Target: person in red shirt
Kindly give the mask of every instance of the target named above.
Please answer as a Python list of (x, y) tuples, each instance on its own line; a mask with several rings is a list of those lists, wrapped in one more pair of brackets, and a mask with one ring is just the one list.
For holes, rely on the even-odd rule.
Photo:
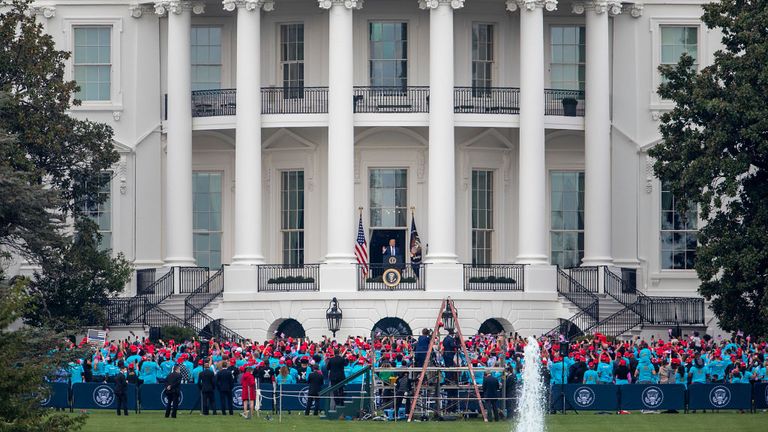
[(254, 412), (254, 404), (257, 396), (256, 393), (256, 385), (253, 373), (253, 367), (248, 366), (241, 377), (242, 394), (243, 410), (242, 416), (247, 419), (251, 419)]

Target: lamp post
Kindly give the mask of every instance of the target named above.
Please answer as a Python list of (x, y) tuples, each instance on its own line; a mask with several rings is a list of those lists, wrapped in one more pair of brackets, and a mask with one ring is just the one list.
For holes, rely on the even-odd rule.
[(445, 309), (442, 314), (442, 321), (445, 329), (450, 333), (454, 332), (455, 326), (454, 317), (451, 309), (452, 301), (450, 298), (446, 300), (446, 304)]
[(334, 339), (337, 333), (336, 332), (340, 330), (340, 324), (342, 317), (342, 311), (338, 304), (338, 300), (334, 297), (331, 301), (328, 308), (326, 312), (326, 319), (328, 324), (328, 328), (333, 334)]

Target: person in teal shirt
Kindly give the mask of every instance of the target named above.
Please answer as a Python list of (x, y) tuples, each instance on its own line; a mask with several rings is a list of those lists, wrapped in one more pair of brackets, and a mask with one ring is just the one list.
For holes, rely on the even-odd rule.
[(160, 371), (158, 375), (158, 378), (162, 379), (164, 381), (168, 375), (172, 372), (173, 367), (175, 364), (175, 362), (169, 358), (168, 358), (160, 364)]
[(637, 380), (637, 384), (652, 384), (654, 376), (656, 375), (656, 371), (654, 366), (650, 361), (649, 357), (642, 357), (636, 368), (634, 375)]
[(722, 359), (718, 352), (713, 360), (709, 362), (709, 372), (712, 382), (720, 383), (724, 382), (725, 374), (726, 369), (731, 361)]
[(594, 363), (590, 362), (588, 369), (584, 374), (583, 381), (584, 384), (598, 384), (598, 380), (599, 376), (597, 370), (596, 372)]
[(689, 370), (690, 380), (691, 384), (703, 384), (707, 383), (707, 368), (704, 364), (703, 360), (699, 359), (696, 359)]
[(80, 359), (76, 362), (70, 362), (68, 368), (70, 376), (70, 380), (71, 384), (82, 383), (83, 381), (83, 377), (84, 371), (82, 366), (80, 363)]
[(550, 373), (551, 377), (551, 384), (556, 385), (563, 384), (568, 382), (568, 372), (567, 367), (561, 358), (555, 357), (549, 366)]
[(275, 378), (275, 382), (279, 385), (283, 385), (296, 384), (296, 380), (294, 378), (289, 372), (287, 366), (282, 366), (279, 372)]
[(599, 384), (611, 384), (613, 381), (613, 365), (608, 361), (601, 361), (598, 366), (597, 371), (599, 378)]
[(199, 377), (200, 374), (203, 370), (203, 366), (202, 364), (203, 360), (199, 360), (198, 365), (191, 370), (192, 378), (193, 383), (197, 385)]
[(158, 372), (160, 372), (160, 368), (156, 362), (148, 359), (141, 364), (139, 373), (139, 377), (143, 382), (145, 384), (154, 384), (158, 383), (157, 376), (158, 378)]

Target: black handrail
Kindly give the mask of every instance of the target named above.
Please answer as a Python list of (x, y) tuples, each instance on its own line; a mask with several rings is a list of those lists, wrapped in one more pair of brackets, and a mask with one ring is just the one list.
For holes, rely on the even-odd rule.
[(264, 87), (261, 89), (262, 107), (262, 114), (301, 114), (324, 113), (328, 113), (328, 87)]
[(587, 266), (585, 267), (576, 267), (568, 269), (570, 276), (590, 292), (595, 293), (599, 293), (599, 268), (594, 266)]
[(353, 110), (357, 113), (425, 113), (429, 112), (429, 86), (354, 86), (353, 91)]
[(524, 291), (524, 275), (525, 265), (519, 264), (463, 264), (464, 284), (464, 291)]
[(303, 264), (301, 265), (261, 265), (257, 266), (258, 272), (258, 292), (270, 292), (319, 291), (319, 286), (320, 264)]
[(425, 291), (426, 268), (427, 264), (417, 264), (418, 276), (410, 263), (400, 264), (401, 278), (401, 282), (392, 288), (384, 284), (382, 277), (385, 270), (391, 266), (379, 263), (377, 264), (368, 264), (368, 274), (363, 273), (364, 267), (357, 263), (357, 271), (358, 275), (357, 280), (358, 291)]
[(629, 307), (625, 307), (601, 321), (594, 326), (586, 329), (586, 332), (594, 333), (599, 332), (605, 335), (616, 337), (637, 326), (642, 324), (643, 320), (639, 314), (635, 313), (633, 309)]
[(191, 320), (196, 311), (202, 310), (216, 298), (222, 294), (224, 289), (224, 265), (219, 270), (209, 277), (204, 280), (196, 289), (185, 298), (185, 320)]
[(504, 114), (519, 114), (520, 108), (520, 104), (519, 97), (520, 89), (511, 87), (454, 87), (454, 113), (461, 113)]
[(192, 102), (192, 117), (203, 117), (222, 116), (235, 115), (236, 109), (236, 89), (212, 89), (210, 90), (196, 90), (191, 92)]
[(156, 274), (156, 268), (149, 268), (145, 269), (136, 269), (136, 294), (139, 295), (143, 294), (147, 294), (150, 286), (155, 282)]
[(210, 273), (210, 269), (207, 267), (179, 267), (179, 293), (192, 293), (209, 279)]
[(233, 330), (226, 326), (219, 320), (214, 319), (201, 310), (196, 310), (192, 312), (193, 318), (185, 322), (186, 325), (195, 329), (201, 336), (210, 338), (214, 337), (221, 340), (230, 341), (243, 341), (245, 338)]
[[(130, 300), (129, 306), (131, 313), (131, 320), (128, 324), (143, 320), (145, 315), (150, 311), (157, 306), (174, 293), (174, 276), (175, 268), (170, 268), (168, 272), (157, 280), (151, 285), (147, 287), (146, 294), (137, 295)], [(140, 311), (135, 314), (134, 311)]]
[(595, 321), (599, 321), (599, 298), (592, 291), (588, 289), (574, 277), (558, 267), (558, 274), (557, 287), (558, 293), (562, 295), (578, 307), (581, 312), (587, 312)]
[(584, 92), (580, 90), (556, 89), (545, 89), (545, 115), (570, 116), (585, 116), (584, 97)]

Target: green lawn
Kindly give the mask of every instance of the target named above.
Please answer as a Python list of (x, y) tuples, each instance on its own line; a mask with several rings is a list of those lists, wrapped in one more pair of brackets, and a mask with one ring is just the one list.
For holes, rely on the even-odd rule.
[[(139, 431), (146, 432), (187, 431), (223, 432), (256, 431), (338, 432), (355, 431), (375, 432), (380, 431), (424, 431), (455, 432), (510, 431), (513, 425), (509, 422), (489, 423), (484, 425), (481, 421), (431, 422), (407, 424), (400, 422), (327, 421), (319, 418), (293, 414), (283, 416), (282, 425), (275, 417), (268, 421), (263, 417), (246, 420), (237, 415), (233, 417), (210, 416), (204, 417), (196, 413), (189, 415), (188, 411), (180, 412), (177, 419), (165, 419), (162, 412), (145, 412), (139, 415), (132, 414), (128, 417), (118, 417), (112, 412), (92, 412), (83, 431), (102, 432)], [(585, 412), (578, 415), (570, 414), (566, 416), (558, 415), (548, 417), (548, 432), (600, 432), (604, 431), (645, 432), (673, 431), (678, 432), (768, 431), (768, 414), (709, 413), (705, 414), (662, 414), (598, 415)]]

